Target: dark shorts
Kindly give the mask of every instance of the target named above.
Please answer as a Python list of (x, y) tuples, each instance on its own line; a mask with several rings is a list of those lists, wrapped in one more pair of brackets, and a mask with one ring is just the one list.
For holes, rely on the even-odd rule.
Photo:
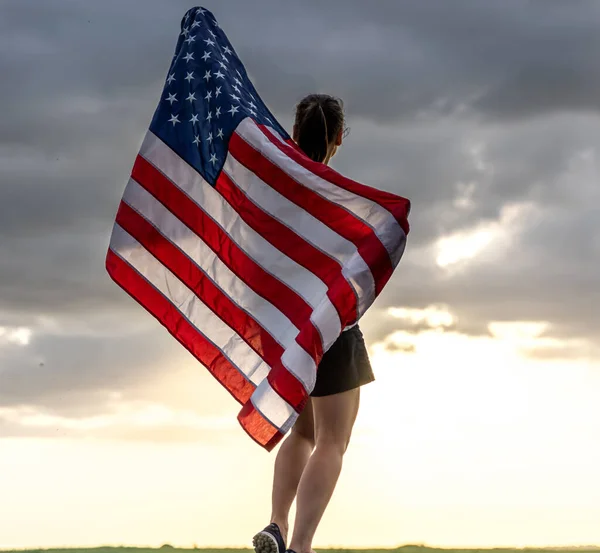
[(374, 377), (363, 336), (357, 325), (341, 333), (336, 341), (324, 355), (317, 369), (317, 375), (315, 387), (310, 395), (315, 397), (332, 395), (356, 388), (373, 381)]

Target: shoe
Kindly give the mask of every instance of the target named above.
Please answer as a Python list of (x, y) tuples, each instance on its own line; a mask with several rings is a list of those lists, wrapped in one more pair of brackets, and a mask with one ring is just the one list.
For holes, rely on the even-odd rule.
[(256, 553), (286, 553), (286, 546), (277, 523), (271, 523), (263, 530), (253, 537), (253, 545)]

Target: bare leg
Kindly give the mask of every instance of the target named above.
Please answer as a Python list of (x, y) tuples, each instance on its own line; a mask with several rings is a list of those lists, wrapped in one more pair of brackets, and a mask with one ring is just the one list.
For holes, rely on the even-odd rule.
[(291, 432), (279, 449), (275, 462), (272, 499), (272, 510), (271, 521), (278, 525), (285, 541), (287, 541), (289, 512), (293, 501), (303, 472), (315, 445), (315, 436), (312, 404), (310, 399), (295, 424)]
[(316, 433), (316, 447), (309, 460), (300, 479), (297, 494), (297, 509), (293, 535), (289, 548), (298, 553), (310, 553), (312, 549), (312, 542), (318, 525), (332, 496), (341, 471), (343, 456), (347, 448), (359, 406), (360, 388), (330, 396), (312, 398)]

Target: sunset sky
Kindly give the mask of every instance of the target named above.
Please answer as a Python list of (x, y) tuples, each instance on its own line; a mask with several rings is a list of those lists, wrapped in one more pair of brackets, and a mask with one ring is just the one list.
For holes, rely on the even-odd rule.
[[(411, 542), (443, 546), (501, 546), (600, 544), (600, 73), (600, 3), (595, 0), (418, 0), (305, 0), (291, 3), (274, 0), (207, 0), (203, 5), (214, 13), (243, 61), (259, 93), (285, 127), (291, 129), (294, 104), (309, 92), (327, 92), (344, 98), (350, 134), (331, 165), (346, 176), (412, 199), (411, 230), (406, 253), (390, 283), (361, 322), (377, 379), (363, 389), (361, 409), (341, 480), (316, 538), (316, 546), (395, 546)], [(274, 456), (252, 442), (235, 420), (239, 407), (220, 384), (105, 274), (104, 259), (118, 203), (160, 95), (184, 13), (195, 4), (187, 1), (0, 0), (0, 540), (0, 548), (100, 545), (248, 546), (253, 534), (268, 522)]]

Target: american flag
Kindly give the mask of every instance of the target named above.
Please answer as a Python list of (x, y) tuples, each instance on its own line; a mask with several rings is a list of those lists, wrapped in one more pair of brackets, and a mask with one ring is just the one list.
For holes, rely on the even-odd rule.
[(319, 361), (345, 328), (356, 323), (383, 289), (404, 252), (410, 204), (407, 199), (352, 181), (327, 166), (311, 161), (301, 152), (258, 95), (238, 55), (211, 12), (198, 6), (187, 11), (160, 101), (136, 159), (116, 216), (105, 265), (112, 279), (151, 313), (243, 405), (237, 418), (250, 437), (270, 451), (292, 427), (314, 387)]

